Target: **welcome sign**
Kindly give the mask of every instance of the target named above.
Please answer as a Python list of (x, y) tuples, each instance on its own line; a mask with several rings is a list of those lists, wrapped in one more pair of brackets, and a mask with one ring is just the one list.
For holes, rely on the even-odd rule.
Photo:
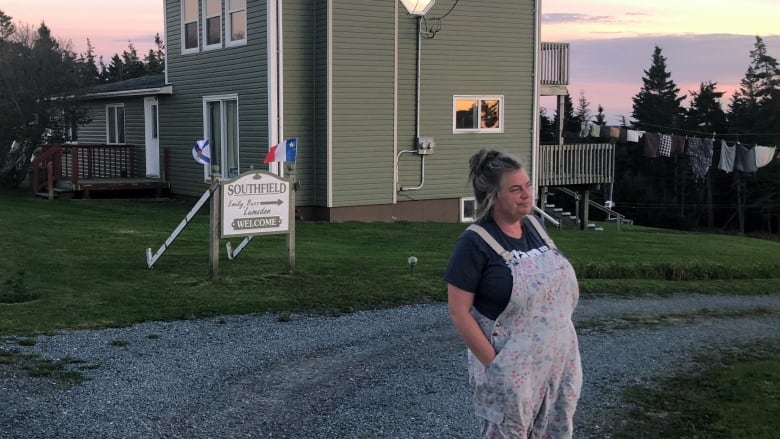
[(289, 181), (274, 174), (264, 171), (248, 171), (229, 181), (223, 181), (221, 185), (221, 237), (228, 237), (288, 233), (291, 207), (291, 185)]

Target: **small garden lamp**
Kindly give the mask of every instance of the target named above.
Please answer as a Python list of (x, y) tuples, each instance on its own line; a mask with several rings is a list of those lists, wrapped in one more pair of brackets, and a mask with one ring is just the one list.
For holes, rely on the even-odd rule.
[(433, 5), (435, 0), (401, 0), (401, 2), (407, 10), (409, 14), (419, 16), (424, 16), (430, 9)]
[(407, 261), (410, 268), (410, 273), (412, 278), (414, 275), (414, 269), (417, 263), (417, 258), (414, 256), (410, 256)]

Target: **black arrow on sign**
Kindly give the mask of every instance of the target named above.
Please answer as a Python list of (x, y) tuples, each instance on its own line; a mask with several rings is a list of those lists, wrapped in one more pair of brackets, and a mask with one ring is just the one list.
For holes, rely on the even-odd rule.
[(272, 204), (278, 205), (277, 206), (282, 204), (284, 202), (280, 199), (276, 200), (278, 201), (263, 201), (259, 204), (263, 205)]

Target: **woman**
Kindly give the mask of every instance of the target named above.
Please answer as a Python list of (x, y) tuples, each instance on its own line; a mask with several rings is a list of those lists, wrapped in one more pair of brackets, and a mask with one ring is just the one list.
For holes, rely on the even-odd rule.
[(571, 438), (573, 433), (573, 417), (582, 384), (582, 375), (577, 338), (571, 318), (578, 299), (577, 280), (571, 265), (556, 248), (536, 218), (531, 215), (534, 199), (530, 179), (516, 156), (484, 148), (469, 159), (470, 178), (477, 204), (477, 222), (464, 231), (457, 241), (444, 278), (448, 285), (448, 300), (451, 319), (468, 348), (469, 379), (483, 438)]

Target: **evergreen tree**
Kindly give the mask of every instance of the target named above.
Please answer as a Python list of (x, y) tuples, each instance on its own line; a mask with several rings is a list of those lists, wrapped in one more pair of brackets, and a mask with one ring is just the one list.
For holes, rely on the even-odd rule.
[(165, 46), (158, 32), (155, 36), (155, 43), (156, 49), (150, 49), (144, 60), (146, 73), (163, 73), (165, 66)]
[(679, 90), (674, 81), (670, 79), (671, 73), (667, 71), (666, 60), (660, 47), (655, 46), (650, 69), (644, 71), (645, 75), (642, 79), (643, 86), (639, 93), (633, 97), (633, 111), (632, 115), (640, 129), (657, 130), (661, 128), (678, 128), (682, 123), (683, 109), (681, 105), (684, 96), (678, 96)]
[(580, 96), (578, 100), (578, 104), (577, 109), (574, 116), (577, 122), (577, 126), (579, 127), (580, 137), (586, 137), (589, 135), (588, 128), (591, 121), (592, 116), (589, 108), (590, 104), (585, 96), (584, 91), (580, 91)]
[(557, 143), (556, 138), (556, 126), (553, 120), (547, 116), (546, 108), (540, 108), (540, 127), (539, 131), (540, 139), (540, 143), (545, 144), (553, 144)]
[[(564, 95), (563, 134), (565, 140), (572, 141), (577, 139), (579, 135), (580, 127), (578, 119), (575, 117), (572, 99), (569, 95)], [(559, 126), (560, 115), (557, 108), (554, 118), (554, 122), (555, 128)]]
[(740, 89), (733, 94), (728, 118), (732, 132), (742, 134), (741, 139), (745, 141), (770, 143), (778, 141), (778, 137), (770, 134), (756, 136), (756, 134), (777, 132), (775, 128), (780, 119), (780, 68), (778, 68), (778, 61), (767, 53), (767, 47), (761, 38), (757, 36), (754, 49), (750, 51), (750, 62), (745, 75), (740, 82)]
[(697, 131), (723, 133), (726, 128), (726, 116), (720, 101), (725, 92), (716, 91), (717, 83), (709, 81), (700, 83), (700, 88), (698, 92), (690, 91), (691, 101), (689, 108), (687, 111), (686, 128), (692, 131)]

